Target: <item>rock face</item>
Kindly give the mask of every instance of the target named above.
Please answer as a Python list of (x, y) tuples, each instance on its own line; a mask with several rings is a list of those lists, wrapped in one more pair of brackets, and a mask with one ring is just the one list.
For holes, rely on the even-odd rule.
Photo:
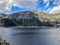
[(6, 18), (2, 20), (3, 26), (15, 26), (16, 24), (10, 19)]
[(4, 18), (2, 21), (3, 25), (6, 26), (41, 26), (43, 23), (37, 18), (36, 14), (32, 13), (34, 12), (28, 11), (24, 11), (26, 12), (20, 12), (12, 14), (9, 16), (7, 17), (9, 18)]

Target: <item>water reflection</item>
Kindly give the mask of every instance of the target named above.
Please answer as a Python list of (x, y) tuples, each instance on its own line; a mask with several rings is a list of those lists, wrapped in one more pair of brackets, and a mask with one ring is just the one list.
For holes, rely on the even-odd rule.
[(45, 29), (24, 29), (10, 28), (0, 28), (0, 35), (4, 38), (2, 39), (6, 39), (9, 43), (10, 42), (11, 45), (60, 45), (60, 42), (58, 41), (60, 38), (60, 32), (59, 28), (57, 28), (59, 29), (55, 28), (47, 29), (49, 28)]

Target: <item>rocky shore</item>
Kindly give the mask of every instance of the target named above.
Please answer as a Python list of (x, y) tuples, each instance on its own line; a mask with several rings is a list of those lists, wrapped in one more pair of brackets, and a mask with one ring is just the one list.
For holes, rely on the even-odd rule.
[(0, 45), (11, 45), (5, 40), (3, 40), (0, 36)]

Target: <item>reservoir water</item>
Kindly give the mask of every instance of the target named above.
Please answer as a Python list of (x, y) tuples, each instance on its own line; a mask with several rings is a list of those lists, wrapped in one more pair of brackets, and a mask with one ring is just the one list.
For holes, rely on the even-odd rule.
[(60, 45), (60, 28), (46, 28), (42, 29), (44, 28), (38, 29), (25, 29), (11, 28), (2, 28), (4, 27), (0, 28), (0, 35), (3, 39), (8, 40), (6, 41), (10, 43), (10, 45)]

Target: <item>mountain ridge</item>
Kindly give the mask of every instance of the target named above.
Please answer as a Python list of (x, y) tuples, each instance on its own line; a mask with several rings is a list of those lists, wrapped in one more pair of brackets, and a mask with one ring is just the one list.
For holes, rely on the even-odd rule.
[(26, 11), (22, 12), (19, 12), (11, 14), (5, 15), (7, 14), (3, 15), (1, 13), (0, 18), (1, 18), (0, 21), (2, 25), (7, 26), (49, 26), (47, 25), (52, 26), (55, 25), (52, 23), (54, 23), (58, 20), (59, 23), (60, 21), (60, 14), (52, 14), (54, 15), (43, 13), (44, 12), (32, 11)]

